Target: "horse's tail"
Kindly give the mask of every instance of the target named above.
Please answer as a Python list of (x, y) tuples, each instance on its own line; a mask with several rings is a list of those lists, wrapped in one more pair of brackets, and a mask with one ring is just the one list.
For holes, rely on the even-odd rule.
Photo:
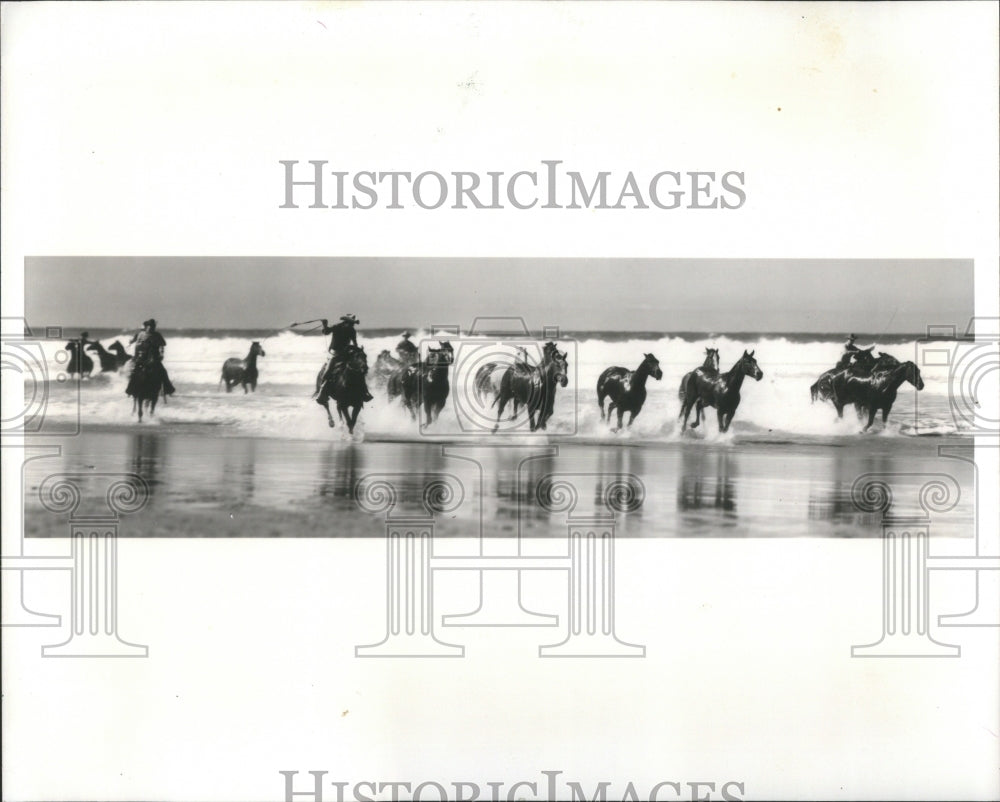
[(811, 403), (815, 403), (818, 398), (818, 393), (819, 381), (810, 386), (811, 399)]
[(686, 392), (686, 388), (692, 373), (688, 372), (682, 379), (679, 387), (678, 396), (679, 400), (683, 402), (685, 398)]
[[(482, 366), (478, 369), (474, 378), (474, 390), (476, 403), (480, 406), (483, 406), (485, 397), (492, 392), (491, 377), (493, 372), (497, 367), (497, 363), (491, 362)], [(494, 397), (494, 405), (496, 399)]]

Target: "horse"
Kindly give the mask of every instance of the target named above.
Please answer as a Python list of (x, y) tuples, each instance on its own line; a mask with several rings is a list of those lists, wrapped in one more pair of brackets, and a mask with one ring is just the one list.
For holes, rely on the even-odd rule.
[(885, 425), (901, 384), (907, 380), (919, 391), (923, 389), (924, 385), (919, 369), (913, 362), (907, 361), (885, 369), (873, 371), (869, 376), (853, 375), (847, 370), (834, 377), (832, 400), (838, 412), (838, 417), (843, 417), (843, 410), (847, 403), (853, 403), (858, 411), (867, 411), (869, 420), (862, 431), (867, 431), (873, 424), (878, 410), (882, 409), (882, 421)]
[(439, 348), (430, 348), (426, 362), (419, 362), (409, 365), (391, 376), (387, 389), (390, 402), (401, 394), (404, 407), (410, 411), (412, 419), (417, 421), (419, 409), (423, 407), (427, 426), (437, 420), (450, 392), (448, 370), (454, 359), (454, 350), (449, 341), (443, 341)]
[(694, 371), (688, 380), (688, 385), (682, 389), (682, 405), (681, 416), (683, 420), (682, 431), (687, 428), (688, 417), (692, 407), (697, 405), (696, 419), (691, 428), (696, 428), (701, 417), (701, 409), (706, 406), (716, 407), (720, 432), (727, 432), (741, 399), (740, 392), (745, 376), (750, 376), (757, 381), (762, 380), (763, 374), (754, 357), (754, 351), (749, 352), (745, 350), (739, 361), (726, 373), (713, 377)]
[(566, 387), (568, 383), (568, 365), (566, 352), (560, 352), (554, 343), (550, 342), (545, 345), (541, 366), (531, 366), (527, 362), (514, 364), (503, 371), (499, 392), (493, 403), (498, 406), (497, 422), (493, 430), (494, 434), (498, 428), (507, 401), (514, 400), (515, 410), (519, 404), (527, 407), (530, 431), (545, 430), (554, 410), (554, 400), (557, 386)]
[(132, 358), (120, 341), (116, 340), (106, 349), (115, 356), (117, 363), (119, 369), (128, 363)]
[[(695, 369), (705, 374), (711, 376), (717, 376), (720, 368), (719, 350), (715, 348), (705, 348), (706, 357), (702, 365)], [(680, 384), (679, 393), (679, 398), (683, 402), (685, 388), (694, 372), (694, 370), (684, 375)], [(701, 408), (697, 408), (696, 416), (701, 415)]]
[[(117, 354), (109, 352), (100, 342), (93, 341), (87, 344), (86, 349), (97, 353), (101, 367), (101, 372), (117, 372), (121, 364), (118, 359)], [(121, 345), (119, 341), (118, 345)]]
[(387, 383), (391, 375), (398, 371), (404, 367), (402, 361), (392, 356), (388, 349), (383, 349), (378, 356), (372, 370), (375, 382), (379, 384)]
[(162, 389), (162, 366), (152, 358), (134, 362), (125, 394), (133, 396), (133, 412), (138, 412), (138, 421), (142, 422), (144, 405), (148, 407), (150, 417), (154, 414), (158, 399)]
[[(518, 346), (516, 355), (512, 361), (489, 362), (479, 368), (474, 376), (474, 389), (476, 402), (483, 407), (487, 406), (486, 402), (489, 397), (493, 396), (492, 406), (497, 403), (505, 373), (516, 365), (519, 359), (523, 368), (531, 365), (526, 347)], [(512, 399), (510, 420), (516, 419), (520, 402), (515, 395)], [(551, 341), (545, 344), (543, 351), (543, 361), (547, 354), (551, 354), (558, 350), (556, 344)]]
[(227, 393), (231, 392), (233, 386), (242, 385), (245, 395), (250, 390), (256, 391), (258, 377), (257, 358), (267, 356), (259, 341), (253, 341), (246, 357), (242, 360), (234, 357), (226, 359), (222, 367), (219, 385), (225, 382)]
[[(351, 347), (346, 353), (342, 362), (327, 373), (326, 367), (322, 368), (317, 377), (317, 390), (322, 391), (325, 385), (325, 400), (316, 399), (325, 408), (328, 418), (328, 424), (332, 429), (335, 425), (329, 406), (329, 398), (335, 400), (339, 418), (348, 426), (348, 432), (352, 435), (359, 414), (364, 404), (366, 389), (365, 377), (368, 371), (367, 357), (363, 347)], [(322, 393), (319, 398), (324, 398)]]
[(94, 364), (92, 359), (84, 353), (79, 340), (71, 340), (65, 344), (65, 350), (69, 351), (70, 357), (66, 370), (69, 375), (78, 375), (82, 378), (87, 377), (92, 373)]
[(622, 428), (623, 416), (626, 411), (630, 413), (628, 424), (629, 428), (641, 410), (646, 398), (646, 381), (650, 375), (658, 381), (662, 379), (662, 371), (655, 356), (650, 353), (646, 353), (642, 362), (635, 371), (630, 371), (623, 367), (617, 366), (610, 367), (603, 371), (598, 380), (597, 387), (598, 402), (601, 412), (601, 420), (605, 419), (604, 401), (607, 396), (611, 399), (607, 411), (607, 419), (610, 425), (612, 412), (617, 410), (618, 426), (612, 430), (616, 432)]
[[(812, 402), (830, 400), (833, 392), (833, 378), (842, 371), (851, 370), (865, 374), (872, 370), (877, 360), (872, 354), (874, 346), (864, 349), (856, 349), (845, 352), (835, 367), (824, 372), (810, 388)], [(880, 354), (880, 358), (884, 357), (891, 358), (886, 354)]]

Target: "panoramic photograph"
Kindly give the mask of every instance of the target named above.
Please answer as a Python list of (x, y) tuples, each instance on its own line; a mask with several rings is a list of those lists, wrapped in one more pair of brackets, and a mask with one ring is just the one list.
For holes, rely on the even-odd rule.
[[(436, 528), (439, 536), (546, 537), (565, 530), (540, 504), (539, 483), (549, 474), (566, 472), (603, 478), (638, 477), (643, 499), (617, 530), (623, 537), (878, 537), (881, 518), (855, 503), (851, 487), (864, 475), (944, 470), (965, 487), (972, 481), (972, 465), (953, 456), (971, 444), (972, 430), (950, 400), (948, 350), (966, 338), (975, 307), (971, 260), (846, 260), (31, 257), (26, 260), (26, 323), (45, 363), (30, 391), (44, 400), (45, 443), (59, 443), (59, 454), (29, 461), (25, 470), (25, 536), (59, 535), (63, 523), (45, 510), (38, 488), (53, 471), (81, 474), (83, 493), (104, 494), (97, 474), (122, 471), (142, 478), (150, 497), (127, 534), (148, 537), (359, 537), (373, 532), (359, 495), (364, 477), (393, 471), (401, 501), (419, 497), (427, 477), (447, 470), (465, 487), (462, 503)], [(972, 537), (974, 496), (966, 492), (939, 533)]]

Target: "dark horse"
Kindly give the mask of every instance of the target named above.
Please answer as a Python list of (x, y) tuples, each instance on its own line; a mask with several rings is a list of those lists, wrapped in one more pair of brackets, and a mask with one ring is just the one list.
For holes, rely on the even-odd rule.
[(599, 377), (597, 385), (598, 402), (601, 412), (601, 420), (605, 419), (604, 401), (607, 396), (611, 399), (607, 411), (607, 418), (610, 425), (612, 412), (617, 410), (617, 426), (612, 431), (621, 430), (624, 412), (630, 412), (628, 424), (629, 428), (641, 410), (647, 395), (646, 382), (650, 375), (657, 380), (662, 380), (662, 371), (655, 356), (647, 352), (642, 362), (635, 371), (630, 371), (623, 367), (615, 366), (607, 368)]
[(449, 368), (454, 360), (454, 350), (449, 341), (443, 341), (439, 348), (430, 348), (425, 362), (418, 362), (408, 365), (390, 376), (387, 390), (390, 402), (397, 396), (402, 396), (404, 407), (409, 410), (413, 419), (417, 421), (419, 409), (423, 407), (427, 426), (436, 421), (450, 393)]
[(719, 427), (720, 432), (727, 432), (741, 399), (740, 392), (745, 376), (750, 376), (758, 381), (764, 376), (754, 357), (754, 352), (745, 352), (730, 371), (714, 377), (709, 376), (696, 370), (689, 375), (686, 386), (681, 387), (680, 392), (682, 403), (681, 417), (683, 418), (682, 431), (687, 428), (688, 417), (692, 407), (697, 405), (696, 419), (691, 428), (697, 427), (701, 416), (701, 410), (706, 406), (711, 406), (717, 409)]
[(390, 376), (404, 367), (402, 361), (392, 356), (388, 349), (385, 349), (380, 352), (372, 369), (374, 381), (380, 385), (388, 382)]
[(90, 351), (97, 353), (101, 366), (101, 372), (117, 372), (131, 358), (125, 351), (120, 341), (115, 341), (109, 349), (105, 349), (101, 343), (95, 341), (88, 344), (86, 348)]
[(353, 434), (357, 418), (364, 404), (366, 389), (365, 377), (368, 371), (367, 357), (363, 347), (350, 347), (346, 353), (342, 362), (327, 373), (325, 387), (327, 392), (323, 394), (323, 378), (326, 368), (322, 368), (317, 377), (317, 389), (325, 400), (320, 402), (326, 411), (328, 418), (328, 425), (332, 428), (335, 424), (329, 408), (329, 399), (333, 399), (336, 403), (338, 414), (342, 422), (346, 423), (349, 433)]
[[(706, 357), (703, 363), (696, 371), (700, 371), (704, 375), (711, 377), (717, 376), (720, 368), (719, 350), (715, 348), (705, 348)], [(684, 389), (695, 371), (691, 371), (683, 376), (680, 386), (680, 398), (683, 402), (684, 393)], [(700, 421), (700, 416), (703, 410), (699, 407), (696, 412), (696, 423)]]
[(866, 376), (855, 375), (848, 371), (841, 372), (833, 379), (833, 393), (832, 400), (841, 418), (845, 404), (853, 403), (860, 414), (863, 410), (868, 412), (868, 422), (862, 431), (866, 431), (872, 426), (878, 410), (882, 409), (882, 423), (885, 424), (897, 395), (898, 389), (904, 381), (908, 381), (919, 391), (925, 387), (919, 370), (913, 362), (908, 361), (883, 370), (876, 370)]
[[(518, 346), (516, 355), (513, 360), (491, 361), (478, 368), (474, 378), (474, 389), (476, 402), (482, 407), (486, 407), (488, 398), (493, 395), (493, 402), (489, 406), (495, 406), (499, 397), (504, 376), (508, 370), (518, 365), (518, 360), (522, 369), (529, 367), (530, 361), (526, 347)], [(512, 399), (510, 420), (516, 419), (520, 402), (516, 396)], [(550, 341), (545, 346), (544, 361), (545, 354), (556, 348), (555, 343)]]
[(493, 432), (497, 431), (506, 404), (513, 399), (515, 407), (522, 405), (527, 407), (530, 431), (545, 430), (553, 412), (556, 386), (566, 387), (568, 383), (568, 365), (566, 352), (560, 352), (553, 341), (545, 345), (541, 366), (532, 366), (525, 363), (512, 364), (502, 375), (499, 391), (493, 403), (498, 406), (497, 419)]
[[(844, 354), (836, 366), (824, 372), (810, 388), (812, 402), (830, 400), (833, 393), (833, 379), (838, 373), (849, 370), (864, 376), (875, 367), (876, 359), (872, 354), (874, 346), (864, 349), (855, 349)], [(892, 358), (885, 354), (880, 354), (880, 360), (884, 357)]]
[(142, 422), (144, 405), (148, 407), (150, 417), (154, 414), (158, 398), (162, 389), (163, 368), (155, 359), (150, 358), (133, 363), (132, 370), (126, 390), (126, 394), (133, 397), (133, 411), (137, 412), (139, 421)]
[(69, 351), (70, 355), (70, 359), (66, 369), (68, 374), (73, 375), (78, 375), (81, 377), (88, 376), (92, 373), (94, 365), (93, 360), (84, 353), (79, 340), (71, 340), (65, 344), (65, 350)]
[(257, 358), (266, 356), (265, 352), (258, 341), (253, 341), (247, 355), (243, 360), (233, 357), (226, 360), (222, 367), (220, 383), (225, 382), (226, 386), (226, 392), (231, 392), (233, 386), (242, 385), (245, 394), (250, 390), (256, 391), (258, 377)]
[(120, 341), (117, 340), (108, 347), (108, 351), (114, 354), (119, 369), (128, 363), (132, 358)]

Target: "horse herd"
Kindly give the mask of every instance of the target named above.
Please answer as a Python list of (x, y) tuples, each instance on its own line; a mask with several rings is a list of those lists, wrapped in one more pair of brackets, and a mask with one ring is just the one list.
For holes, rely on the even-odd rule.
[[(495, 359), (477, 368), (473, 380), (474, 397), (481, 408), (496, 408), (495, 433), (509, 404), (511, 420), (516, 418), (521, 408), (526, 409), (530, 431), (545, 430), (553, 412), (557, 388), (567, 386), (569, 379), (568, 354), (549, 341), (541, 349), (541, 358), (533, 361), (523, 347), (516, 357)], [(866, 432), (881, 410), (883, 425), (887, 420), (901, 384), (908, 380), (919, 392), (925, 384), (914, 362), (901, 362), (887, 353), (872, 354), (874, 346), (862, 350), (851, 345), (836, 366), (824, 372), (810, 388), (812, 401), (831, 401), (841, 419), (846, 406), (853, 405), (860, 420), (867, 416)], [(437, 420), (450, 394), (450, 371), (455, 359), (455, 350), (449, 341), (428, 349), (425, 359), (402, 360), (383, 349), (371, 372), (377, 389), (385, 391), (389, 403), (399, 399), (412, 418), (428, 426)], [(741, 389), (746, 376), (758, 381), (764, 377), (752, 351), (745, 351), (729, 371), (721, 372), (718, 348), (707, 348), (704, 363), (682, 377), (678, 394), (683, 432), (694, 410), (693, 429), (701, 424), (706, 407), (715, 407), (720, 432), (728, 431), (741, 399)], [(600, 416), (617, 432), (632, 425), (647, 400), (647, 379), (662, 380), (663, 373), (656, 357), (648, 352), (634, 370), (614, 365), (601, 372), (596, 387)], [(337, 371), (320, 370), (316, 383), (317, 397), (326, 382), (326, 396), (335, 402), (340, 419), (352, 433), (366, 399), (369, 368), (364, 347), (353, 347), (346, 353)], [(260, 342), (253, 341), (245, 358), (229, 358), (223, 364), (219, 383), (229, 392), (239, 384), (247, 392), (256, 390), (259, 376), (257, 359), (266, 355)], [(132, 359), (118, 340), (106, 349), (100, 343), (88, 342), (87, 349), (99, 354), (102, 372), (120, 371)], [(94, 362), (84, 353), (79, 340), (65, 345), (71, 356), (68, 371), (89, 376)], [(137, 399), (141, 421), (143, 400), (154, 410), (156, 399)], [(332, 428), (335, 422), (327, 402), (321, 400)]]

